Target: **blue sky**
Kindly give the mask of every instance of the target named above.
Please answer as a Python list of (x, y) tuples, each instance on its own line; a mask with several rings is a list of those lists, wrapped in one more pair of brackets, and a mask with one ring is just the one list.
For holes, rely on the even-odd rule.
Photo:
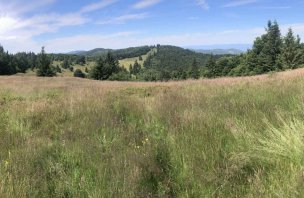
[(66, 52), (76, 50), (87, 50), (99, 47), (116, 49), (134, 46), (159, 44), (167, 44), (181, 46), (225, 46), (247, 45), (252, 43), (255, 37), (263, 33), (268, 20), (278, 20), (284, 34), (290, 26), (298, 34), (304, 38), (304, 1), (300, 0), (85, 0), (9, 0), (0, 0), (0, 42), (9, 52), (28, 51), (39, 51), (41, 46), (45, 46), (48, 52)]

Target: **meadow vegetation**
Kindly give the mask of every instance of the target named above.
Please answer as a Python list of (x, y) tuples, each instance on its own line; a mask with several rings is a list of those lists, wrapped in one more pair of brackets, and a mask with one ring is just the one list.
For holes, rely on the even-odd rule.
[(225, 78), (220, 79), (162, 83), (108, 82), (93, 81), (85, 79), (68, 78), (0, 77), (0, 197), (227, 197), (304, 197), (304, 146), (303, 133), (304, 69), (253, 77)]

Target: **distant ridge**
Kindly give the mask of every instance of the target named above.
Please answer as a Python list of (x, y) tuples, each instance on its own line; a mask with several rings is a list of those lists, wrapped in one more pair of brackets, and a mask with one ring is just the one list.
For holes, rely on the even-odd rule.
[(68, 52), (67, 54), (72, 55), (76, 55), (92, 57), (101, 56), (105, 56), (109, 51), (117, 58), (130, 58), (140, 56), (145, 54), (149, 52), (155, 46), (141, 46), (137, 47), (132, 47), (121, 49), (110, 49), (100, 48), (96, 48), (92, 50), (86, 51), (79, 50), (79, 51)]
[(238, 55), (242, 53), (244, 53), (244, 51), (238, 49), (234, 49), (232, 48), (230, 49), (194, 49), (193, 51), (200, 53), (206, 54), (223, 55), (228, 55), (226, 54), (233, 55)]
[[(110, 51), (114, 54), (119, 54), (129, 52), (137, 53), (141, 51), (144, 52), (148, 51), (155, 46), (140, 46), (138, 47), (132, 47), (120, 49), (115, 49), (97, 48), (87, 51), (83, 50), (79, 50), (66, 53), (66, 54), (73, 55), (87, 56), (91, 57), (98, 56), (102, 56), (109, 52)], [(200, 47), (202, 48), (196, 47), (192, 47), (194, 48), (188, 47), (184, 47), (181, 49), (190, 50), (199, 53), (207, 54), (222, 55), (238, 55), (245, 52), (246, 50), (234, 48), (210, 48)]]

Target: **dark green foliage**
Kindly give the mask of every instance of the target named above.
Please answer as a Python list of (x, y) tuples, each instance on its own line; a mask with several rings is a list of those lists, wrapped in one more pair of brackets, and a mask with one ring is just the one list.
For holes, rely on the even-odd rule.
[(104, 76), (104, 60), (100, 57), (96, 63), (96, 65), (93, 69), (92, 68), (90, 72), (90, 76), (92, 79), (99, 80), (105, 80), (103, 76)]
[(194, 60), (190, 69), (189, 73), (189, 77), (193, 79), (199, 79), (200, 75), (200, 70), (198, 64), (196, 60)]
[(122, 70), (119, 66), (119, 63), (113, 56), (109, 51), (108, 53), (105, 59), (104, 60), (101, 56), (96, 63), (96, 66), (92, 69), (90, 73), (90, 77), (96, 80), (108, 80), (112, 75), (117, 73), (121, 71)]
[(119, 60), (121, 59), (137, 57), (147, 54), (153, 47), (154, 46), (141, 46), (139, 47), (132, 47), (124, 49), (120, 49), (116, 50), (111, 49), (97, 48), (90, 51), (88, 51), (76, 53), (76, 55), (82, 56), (93, 57), (100, 57), (104, 58), (106, 57), (108, 52), (111, 52), (114, 58)]
[(61, 69), (57, 64), (56, 69), (57, 74), (58, 73), (62, 73), (62, 70)]
[(108, 80), (115, 81), (129, 81), (131, 80), (131, 76), (129, 72), (123, 69), (117, 73), (113, 73), (109, 78)]
[(81, 71), (83, 70), (77, 69), (76, 69), (74, 73), (74, 77), (83, 78), (85, 78), (85, 74)]
[(145, 69), (140, 73), (139, 78), (140, 79), (146, 81), (160, 81), (161, 79), (161, 72), (154, 69)]
[(130, 67), (130, 73), (133, 75), (138, 75), (139, 74), (141, 70), (141, 66), (137, 61), (137, 59), (132, 67), (132, 64)]
[(76, 61), (76, 64), (82, 65), (86, 64), (86, 60), (85, 56), (79, 56)]
[(66, 69), (70, 68), (70, 62), (68, 57), (65, 57), (65, 58), (62, 63), (62, 68)]
[(210, 55), (206, 63), (207, 72), (206, 72), (205, 76), (208, 77), (216, 77), (219, 71), (218, 72), (216, 61), (214, 57), (214, 55)]
[(12, 64), (11, 59), (12, 59), (10, 55), (8, 53), (4, 52), (4, 50), (2, 46), (0, 46), (0, 75), (10, 75), (16, 73), (16, 69)]
[(20, 72), (25, 73), (28, 68), (30, 68), (30, 64), (32, 63), (30, 63), (26, 53), (22, 52), (24, 53), (18, 53), (15, 55), (15, 59), (17, 66), (16, 64), (17, 68), (17, 71)]
[[(151, 79), (150, 77), (153, 76), (153, 81), (156, 77), (157, 80), (163, 80), (165, 81), (171, 79), (180, 80), (178, 79), (194, 78), (198, 78), (200, 75), (200, 71), (206, 63), (207, 60), (210, 55), (198, 53), (178, 47), (172, 46), (165, 46), (157, 45), (157, 52), (152, 55), (148, 56), (144, 63), (144, 68), (143, 72), (147, 72), (147, 74), (141, 74), (144, 80)], [(216, 59), (223, 56), (215, 56), (215, 60)], [(197, 63), (193, 66), (193, 60)], [(194, 74), (194, 70), (198, 72), (198, 74)]]
[(69, 69), (72, 73), (74, 70), (75, 69), (71, 66), (70, 65)]
[(87, 67), (85, 69), (86, 74), (87, 73), (89, 73), (89, 71)]
[(301, 47), (300, 38), (299, 36), (295, 37), (291, 28), (288, 32), (287, 34), (283, 39), (282, 52), (280, 57), (284, 68), (289, 69), (294, 69), (298, 67), (299, 65), (303, 63), (303, 51)]
[(56, 74), (51, 66), (51, 61), (47, 54), (46, 54), (43, 46), (41, 52), (38, 56), (38, 65), (37, 76), (46, 77), (51, 77), (56, 75)]
[(3, 47), (1, 45), (0, 47), (0, 75), (11, 75), (19, 72), (24, 73), (25, 73), (27, 69), (32, 68), (32, 69), (36, 67), (36, 55), (33, 53), (18, 53), (14, 55), (11, 55), (4, 51)]
[(233, 76), (237, 76), (252, 75), (261, 74), (273, 71), (278, 71), (286, 69), (294, 69), (298, 67), (304, 63), (303, 51), (303, 47), (301, 43), (299, 37), (295, 37), (291, 29), (289, 31), (286, 36), (282, 38), (279, 26), (277, 22), (273, 22), (269, 21), (266, 29), (266, 33), (254, 41), (253, 48), (246, 53), (238, 56), (224, 57), (215, 62), (215, 59), (211, 60), (209, 59), (204, 70), (204, 75), (207, 77), (214, 77), (230, 75)]

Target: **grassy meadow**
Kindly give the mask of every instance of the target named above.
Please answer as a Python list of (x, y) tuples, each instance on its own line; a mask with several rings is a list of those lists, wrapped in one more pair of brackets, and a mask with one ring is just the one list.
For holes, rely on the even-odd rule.
[(182, 197), (304, 197), (304, 191), (304, 110), (304, 69), (253, 77), (158, 83), (114, 82), (102, 82), (67, 77), (45, 78), (12, 76), (0, 78), (0, 197)]

